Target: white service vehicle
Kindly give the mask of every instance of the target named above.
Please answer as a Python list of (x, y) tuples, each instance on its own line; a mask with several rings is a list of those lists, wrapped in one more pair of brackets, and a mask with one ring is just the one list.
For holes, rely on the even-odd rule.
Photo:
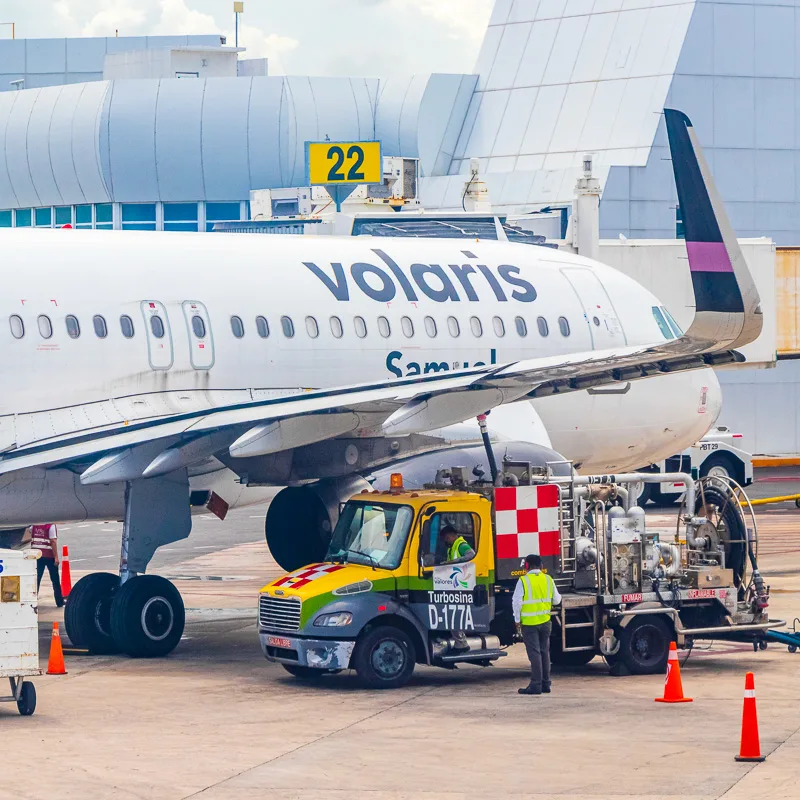
[(41, 674), (39, 662), (36, 561), (40, 555), (40, 550), (12, 550), (0, 549), (0, 678), (8, 678), (11, 692), (10, 696), (0, 696), (0, 702), (15, 702), (21, 715), (26, 716), (33, 714), (36, 706), (36, 692), (32, 682), (24, 680), (25, 677)]
[[(742, 486), (749, 486), (753, 480), (752, 454), (741, 448), (743, 434), (735, 433), (725, 426), (716, 426), (694, 445), (679, 454), (648, 466), (641, 471), (647, 472), (674, 473), (678, 472), (690, 474), (696, 479), (708, 477), (733, 480)], [(684, 483), (666, 481), (661, 483), (641, 484), (641, 492), (638, 497), (638, 505), (643, 505), (650, 500), (657, 502), (667, 502), (679, 499), (686, 492)]]

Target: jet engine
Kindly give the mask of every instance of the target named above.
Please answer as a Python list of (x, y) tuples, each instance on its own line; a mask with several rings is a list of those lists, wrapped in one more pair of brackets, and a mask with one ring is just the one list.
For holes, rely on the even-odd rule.
[[(324, 559), (334, 526), (338, 520), (341, 504), (365, 489), (388, 490), (391, 472), (402, 472), (406, 488), (423, 488), (425, 484), (433, 483), (441, 470), (458, 466), (485, 480), (490, 480), (487, 456), (482, 444), (455, 448), (448, 448), (402, 460), (364, 476), (353, 474), (342, 478), (326, 479), (302, 486), (284, 488), (273, 499), (268, 510), (265, 523), (266, 540), (272, 556), (283, 569), (290, 571)], [(544, 468), (550, 463), (557, 474), (568, 474), (569, 469), (562, 456), (552, 449), (536, 444), (517, 442), (501, 442), (494, 445), (495, 457), (501, 469), (504, 461), (530, 463), (532, 467)]]

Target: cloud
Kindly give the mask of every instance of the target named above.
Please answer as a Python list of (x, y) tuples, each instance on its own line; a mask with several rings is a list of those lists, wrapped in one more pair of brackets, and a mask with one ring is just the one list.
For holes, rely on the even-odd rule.
[(458, 37), (464, 35), (474, 40), (479, 40), (484, 36), (494, 0), (396, 0), (400, 3), (410, 4), (417, 7), (422, 14), (450, 28), (453, 36)]

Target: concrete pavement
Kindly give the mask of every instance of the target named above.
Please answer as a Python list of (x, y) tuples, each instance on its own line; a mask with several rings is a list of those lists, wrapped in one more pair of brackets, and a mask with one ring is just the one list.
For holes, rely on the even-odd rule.
[[(454, 672), (419, 667), (410, 685), (392, 693), (359, 690), (351, 674), (327, 677), (315, 685), (302, 684), (262, 657), (256, 636), (255, 608), (257, 588), (279, 571), (265, 549), (261, 523), (242, 511), (233, 516), (226, 538), (235, 545), (198, 552), (192, 536), (157, 571), (174, 578), (190, 610), (185, 639), (170, 658), (154, 661), (67, 655), (68, 675), (36, 678), (40, 704), (33, 718), (17, 717), (11, 706), (0, 707), (0, 729), (4, 750), (0, 781), (0, 800), (68, 798), (143, 798), (165, 800), (194, 797), (221, 800), (271, 797), (323, 800), (373, 798), (470, 800), (489, 797), (511, 798), (736, 800), (797, 797), (796, 765), (800, 750), (797, 673), (800, 657), (775, 644), (756, 654), (748, 644), (698, 645), (683, 668), (684, 688), (694, 703), (670, 707), (653, 703), (664, 685), (661, 676), (612, 678), (600, 658), (583, 670), (557, 673), (551, 696), (520, 697), (515, 690), (526, 682), (526, 660), (520, 645), (493, 668), (463, 667)], [(800, 613), (798, 512), (787, 509), (760, 513), (761, 566), (773, 588), (771, 614), (791, 619)], [(736, 763), (745, 671), (755, 671), (762, 749), (768, 761), (757, 765)], [(42, 599), (42, 639), (46, 646), (51, 620), (60, 618), (45, 590)], [(70, 547), (77, 562), (83, 546), (77, 538)]]

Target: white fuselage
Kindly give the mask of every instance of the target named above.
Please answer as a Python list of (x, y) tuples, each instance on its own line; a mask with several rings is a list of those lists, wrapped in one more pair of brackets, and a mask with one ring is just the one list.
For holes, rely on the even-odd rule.
[[(612, 268), (548, 248), (466, 240), (441, 240), (77, 231), (16, 231), (0, 232), (2, 292), (0, 310), (0, 452), (104, 426), (315, 388), (347, 385), (539, 357), (666, 341), (652, 310), (661, 303), (643, 287)], [(577, 394), (534, 401), (557, 450), (594, 468), (603, 465), (621, 469), (644, 463), (685, 447), (704, 434), (718, 414), (719, 387), (710, 370), (631, 383), (624, 393)]]

